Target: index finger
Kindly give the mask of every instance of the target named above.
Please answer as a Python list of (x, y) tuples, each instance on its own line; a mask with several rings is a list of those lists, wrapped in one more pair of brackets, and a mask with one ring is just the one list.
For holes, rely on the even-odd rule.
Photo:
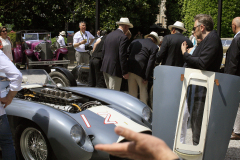
[(142, 139), (142, 134), (140, 133), (135, 132), (129, 129), (122, 127), (119, 126), (115, 127), (115, 132), (119, 135), (124, 137), (128, 140), (133, 141), (137, 141)]

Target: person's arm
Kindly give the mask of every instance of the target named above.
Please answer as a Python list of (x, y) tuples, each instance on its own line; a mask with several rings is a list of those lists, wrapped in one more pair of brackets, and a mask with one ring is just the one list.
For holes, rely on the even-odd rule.
[(94, 42), (94, 38), (93, 40), (92, 38), (89, 44), (90, 45)]
[[(199, 52), (201, 52), (198, 57), (191, 55), (184, 49), (184, 50), (182, 50), (184, 61), (189, 65), (193, 66), (195, 68), (202, 70), (206, 70), (211, 63), (215, 60), (216, 54), (220, 54), (222, 53), (217, 53), (218, 48), (221, 47), (216, 39), (209, 39), (208, 41), (212, 43), (206, 44), (206, 43), (202, 45), (204, 45)], [(194, 53), (196, 52), (198, 48), (195, 49)], [(220, 66), (219, 67), (220, 69)]]
[(94, 51), (96, 47), (101, 41), (101, 39), (99, 39), (99, 41), (98, 39), (96, 43), (95, 43), (92, 51)]
[(178, 159), (178, 156), (174, 153), (172, 151), (166, 144), (163, 140), (159, 139), (156, 137), (150, 135), (139, 133), (137, 133), (128, 129), (121, 127), (117, 127), (116, 126), (115, 131), (118, 135), (125, 137), (129, 142), (120, 143), (108, 144), (99, 144), (95, 145), (95, 149), (107, 152), (112, 155), (120, 157), (132, 159), (153, 160), (171, 160)]
[(127, 36), (123, 36), (125, 37), (121, 37), (120, 43), (119, 46), (119, 59), (121, 67), (122, 73), (123, 78), (128, 79), (128, 75), (127, 60), (127, 43), (128, 39)]
[[(74, 48), (79, 47), (81, 45), (86, 43), (88, 41), (84, 40), (83, 40), (79, 42), (78, 41), (79, 38), (76, 36), (76, 33), (73, 38), (73, 44)], [(81, 39), (81, 38), (80, 37), (80, 39)]]
[(6, 97), (0, 98), (0, 102), (4, 104), (5, 104), (4, 108), (8, 106), (12, 101), (12, 100), (15, 96), (17, 93), (17, 91), (21, 90), (22, 75), (21, 73), (9, 59), (1, 50), (0, 53), (0, 72), (6, 73), (5, 74), (10, 81), (9, 88), (10, 86), (10, 91), (8, 93)]
[(235, 75), (236, 75), (237, 70), (239, 65), (240, 51), (240, 38), (238, 39), (234, 39), (232, 42), (231, 47), (231, 51), (230, 48), (228, 50), (226, 54), (225, 67), (224, 73)]
[(163, 41), (159, 52), (157, 52), (156, 57), (156, 61), (157, 63), (161, 63), (162, 59), (166, 56), (167, 56), (168, 48), (167, 36), (166, 35), (163, 39)]
[(156, 49), (151, 49), (150, 52), (151, 52), (150, 57), (149, 57), (147, 66), (145, 74), (145, 79), (143, 80), (148, 81), (149, 80), (154, 68), (155, 63), (156, 59), (156, 53), (158, 52), (158, 48), (156, 46)]
[(91, 39), (90, 43), (88, 44), (91, 45), (94, 41), (95, 37), (89, 32), (88, 31), (89, 35), (89, 39)]

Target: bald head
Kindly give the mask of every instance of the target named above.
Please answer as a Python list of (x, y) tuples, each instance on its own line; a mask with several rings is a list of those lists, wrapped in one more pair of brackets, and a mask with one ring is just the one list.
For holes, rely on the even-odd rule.
[(240, 17), (237, 17), (233, 19), (232, 24), (232, 30), (234, 34), (238, 33), (240, 30)]

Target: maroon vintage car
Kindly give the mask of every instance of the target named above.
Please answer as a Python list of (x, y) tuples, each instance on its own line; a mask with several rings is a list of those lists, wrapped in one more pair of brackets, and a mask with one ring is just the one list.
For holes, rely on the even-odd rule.
[(20, 31), (16, 33), (16, 41), (14, 47), (14, 52), (13, 56), (15, 63), (23, 65), (26, 65), (26, 68), (37, 68), (46, 69), (48, 72), (52, 66), (57, 66), (55, 65), (61, 66), (67, 68), (67, 67), (70, 62), (68, 59), (68, 52), (67, 48), (60, 48), (60, 46), (56, 41), (53, 45), (51, 42), (51, 33), (43, 30), (23, 30), (25, 31)]

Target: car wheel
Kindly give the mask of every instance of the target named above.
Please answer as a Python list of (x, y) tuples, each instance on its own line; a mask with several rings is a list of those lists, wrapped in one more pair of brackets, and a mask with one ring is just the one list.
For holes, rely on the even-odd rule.
[(59, 72), (55, 71), (53, 72), (52, 72), (48, 75), (51, 77), (58, 87), (65, 87), (70, 86), (70, 82), (65, 75)]
[(31, 160), (45, 160), (56, 159), (55, 155), (53, 153), (50, 145), (46, 137), (39, 127), (36, 127), (38, 126), (31, 124), (33, 125), (26, 126), (28, 125), (19, 125), (18, 128), (17, 132), (16, 145), (15, 144), (18, 159)]

